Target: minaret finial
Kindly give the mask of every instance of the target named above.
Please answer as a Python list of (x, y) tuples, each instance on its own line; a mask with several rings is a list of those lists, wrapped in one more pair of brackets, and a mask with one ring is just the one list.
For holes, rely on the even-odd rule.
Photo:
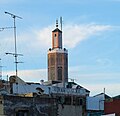
[(58, 28), (58, 19), (56, 19), (56, 28)]

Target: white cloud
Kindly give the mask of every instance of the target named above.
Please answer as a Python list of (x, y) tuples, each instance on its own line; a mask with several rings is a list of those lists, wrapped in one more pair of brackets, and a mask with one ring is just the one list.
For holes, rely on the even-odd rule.
[[(103, 71), (104, 69), (104, 65), (103, 67), (99, 66), (100, 67), (92, 66), (76, 66), (74, 67), (70, 67), (69, 70), (69, 78), (75, 79), (75, 83), (76, 82), (87, 89), (90, 90), (91, 95), (93, 95), (103, 92), (103, 89), (106, 88), (106, 93), (109, 95), (114, 96), (118, 94), (119, 94), (120, 88), (119, 84), (120, 82), (120, 78), (119, 80), (120, 74), (119, 72), (105, 72)], [(101, 69), (102, 67), (102, 70)]]
[[(87, 89), (90, 90), (91, 94), (92, 95), (93, 95), (103, 92), (103, 89), (106, 88), (106, 93), (109, 95), (114, 96), (118, 94), (119, 94), (120, 88), (119, 83), (120, 81), (119, 76), (120, 78), (120, 73), (98, 73), (94, 72), (88, 73), (86, 74), (85, 72), (81, 74), (80, 70), (82, 69), (83, 70), (88, 70), (91, 68), (86, 66), (84, 67), (70, 67), (69, 76), (69, 78), (73, 79), (75, 79), (75, 83), (76, 82)], [(41, 79), (42, 80), (48, 81), (47, 76), (47, 69), (37, 69), (35, 70), (19, 70), (18, 72), (18, 76), (22, 79), (27, 82), (35, 82), (39, 83)], [(10, 76), (15, 74), (15, 72), (11, 71), (7, 72), (4, 72), (4, 74), (6, 73)], [(117, 81), (117, 82), (115, 81), (116, 79)], [(70, 79), (68, 80), (71, 81)], [(94, 67), (90, 67), (92, 68)]]
[(96, 63), (102, 66), (109, 66), (113, 63), (109, 60), (111, 59), (105, 58), (98, 58), (97, 60), (96, 58)]
[[(91, 37), (92, 36), (99, 34), (102, 32), (106, 31), (112, 28), (111, 26), (107, 25), (99, 25), (95, 24), (91, 23), (93, 24), (76, 25), (76, 24), (73, 25), (69, 24), (64, 26), (63, 31), (63, 39), (65, 47), (69, 48), (73, 48), (77, 46), (77, 44), (84, 40), (85, 40)], [(51, 35), (53, 28), (54, 30), (53, 26), (50, 26), (46, 27), (40, 30), (33, 30), (33, 32), (27, 36), (31, 36), (27, 38), (29, 38), (29, 42), (31, 41), (30, 39), (34, 34), (34, 41), (33, 43), (33, 38), (31, 43), (34, 48), (37, 48), (35, 49), (42, 47), (40, 48), (44, 48), (48, 49), (51, 46), (52, 34)], [(32, 33), (32, 36), (31, 35)]]
[(98, 84), (103, 83), (101, 84), (105, 83), (103, 84), (114, 83), (119, 83), (120, 81), (119, 76), (120, 78), (120, 73), (118, 72), (105, 71), (103, 70), (107, 70), (103, 67), (105, 66), (77, 66), (73, 67), (69, 67), (69, 77), (73, 79), (76, 79), (76, 81), (84, 84), (88, 83), (91, 84)]
[(101, 33), (99, 32), (103, 32), (108, 30), (112, 28), (112, 27), (108, 25), (103, 25), (91, 24), (88, 24), (84, 25), (68, 25), (64, 27), (64, 37), (65, 45), (70, 48), (73, 48), (77, 46), (77, 44), (84, 40), (88, 39), (92, 36), (99, 34)]
[[(18, 77), (19, 77), (23, 80), (27, 82), (35, 82), (39, 83), (41, 79), (42, 80), (48, 81), (47, 80), (47, 70), (45, 69), (36, 69), (34, 70), (19, 70), (18, 73)], [(15, 71), (6, 71), (8, 72), (3, 72), (3, 74), (7, 74), (9, 77), (13, 75), (15, 75)]]
[(110, 96), (113, 97), (119, 95), (120, 88), (119, 84), (111, 84), (113, 83), (108, 84), (104, 84), (100, 83), (102, 84), (84, 84), (84, 87), (88, 89), (89, 91), (90, 89), (90, 95), (92, 96), (97, 94), (102, 93), (104, 92), (104, 88), (105, 88), (105, 93)]
[[(52, 25), (38, 30), (36, 30), (36, 29), (23, 32), (22, 35), (17, 35), (17, 44), (18, 50), (24, 54), (31, 54), (31, 48), (32, 50), (32, 54), (34, 53), (38, 53), (38, 52), (46, 50), (50, 47), (51, 47), (52, 41), (52, 31), (54, 28), (54, 26)], [(76, 47), (79, 43), (90, 38), (92, 36), (94, 36), (98, 34), (102, 34), (102, 32), (106, 31), (112, 28), (112, 26), (106, 25), (99, 25), (95, 24), (91, 23), (93, 24), (86, 24), (82, 25), (70, 24), (64, 25), (63, 32), (63, 42), (64, 46), (68, 48), (72, 48)], [(12, 41), (13, 44), (13, 38), (8, 38), (8, 35), (5, 35), (4, 40), (3, 38), (1, 47), (3, 51), (7, 50), (8, 49), (9, 51), (10, 45), (14, 51), (14, 46), (11, 46), (12, 45), (10, 41)], [(3, 45), (6, 44), (7, 44), (7, 46)]]
[(51, 43), (52, 38), (52, 34), (53, 26), (50, 26), (46, 27), (38, 31), (33, 32), (36, 34), (37, 39), (41, 46), (42, 47), (48, 47), (46, 48), (50, 47), (52, 42)]

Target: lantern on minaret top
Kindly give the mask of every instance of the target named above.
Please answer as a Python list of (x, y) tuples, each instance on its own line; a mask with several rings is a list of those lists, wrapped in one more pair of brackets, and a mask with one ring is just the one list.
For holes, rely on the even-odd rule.
[(59, 28), (58, 30), (58, 20), (56, 20), (56, 29), (52, 31), (52, 49), (53, 49), (57, 48), (62, 49), (62, 32)]

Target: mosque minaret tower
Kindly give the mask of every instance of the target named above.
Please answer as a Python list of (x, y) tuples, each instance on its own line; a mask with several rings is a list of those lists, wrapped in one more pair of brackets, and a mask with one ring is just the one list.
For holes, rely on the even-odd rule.
[(68, 82), (68, 51), (64, 48), (62, 46), (62, 27), (61, 30), (58, 28), (58, 20), (56, 20), (56, 26), (55, 30), (52, 31), (52, 49), (51, 47), (48, 51), (48, 81), (54, 81), (61, 82), (65, 83)]

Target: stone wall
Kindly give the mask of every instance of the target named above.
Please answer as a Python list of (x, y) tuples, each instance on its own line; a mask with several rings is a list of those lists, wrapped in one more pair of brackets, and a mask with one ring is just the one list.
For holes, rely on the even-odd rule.
[(57, 112), (56, 108), (57, 108), (56, 105), (55, 99), (47, 97), (39, 97), (41, 96), (33, 97), (28, 97), (12, 96), (3, 96), (3, 101), (4, 101), (3, 105), (4, 109), (3, 108), (4, 112), (4, 115), (7, 116), (23, 116), (23, 113), (26, 116), (56, 116), (57, 113), (56, 110)]
[(82, 113), (82, 106), (66, 105), (60, 105), (59, 103), (58, 108), (59, 106), (58, 111), (58, 116), (83, 116)]
[(67, 95), (65, 96), (60, 94), (55, 94), (50, 96), (42, 95), (43, 96), (34, 95), (37, 97), (26, 97), (10, 95), (1, 95), (0, 98), (0, 116), (69, 116), (86, 116), (85, 107), (85, 96), (75, 96)]

